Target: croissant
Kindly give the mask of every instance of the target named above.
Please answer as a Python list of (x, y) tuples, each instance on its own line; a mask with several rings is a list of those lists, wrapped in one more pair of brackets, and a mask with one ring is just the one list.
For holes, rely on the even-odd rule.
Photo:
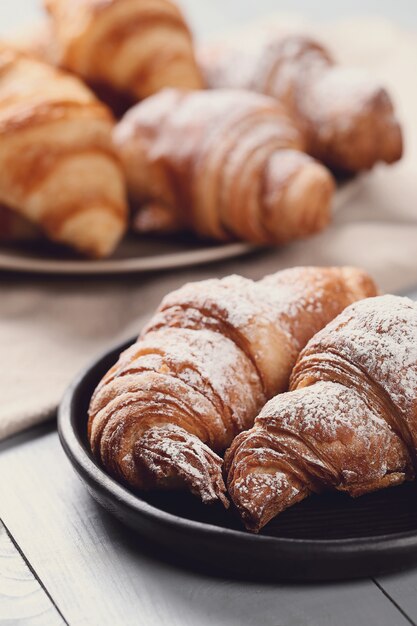
[(177, 87), (195, 89), (203, 87), (202, 77), (195, 58), (191, 34), (182, 14), (175, 4), (168, 0), (55, 0), (43, 0), (52, 20), (52, 30), (55, 41), (55, 62), (93, 83), (101, 83), (139, 99), (143, 99), (165, 87)]
[(50, 239), (72, 246), (81, 252), (98, 257), (110, 254), (126, 229), (127, 213), (123, 172), (112, 145), (113, 120), (109, 112), (79, 80), (0, 43), (0, 141), (0, 201), (42, 229)]
[(258, 94), (228, 90), (191, 92), (171, 89), (154, 96), (130, 110), (116, 127), (114, 138), (125, 167), (130, 193), (135, 200), (142, 203), (145, 216), (138, 224), (148, 231), (184, 227), (202, 236), (222, 240), (236, 238), (259, 243), (283, 242), (321, 230), (329, 220), (329, 208), (334, 186), (330, 172), (302, 152), (303, 143), (294, 125), (274, 100)]
[[(34, 23), (8, 37), (7, 42), (14, 48), (27, 55), (50, 65), (60, 67), (57, 51), (57, 46), (56, 35), (52, 19), (47, 16), (40, 21)], [(82, 80), (91, 90), (97, 98), (109, 108), (117, 119), (121, 118), (138, 100), (128, 93), (123, 92), (107, 83), (101, 82), (83, 76)]]
[(241, 50), (235, 50), (230, 46), (203, 49), (201, 53), (201, 64), (208, 85), (213, 88), (226, 87), (245, 88), (272, 96), (285, 106), (300, 128), (306, 141), (306, 151), (333, 169), (355, 172), (372, 168), (379, 160), (391, 164), (402, 156), (402, 136), (400, 126), (395, 116), (392, 102), (386, 90), (371, 76), (361, 70), (337, 65), (328, 50), (315, 40), (304, 36), (289, 35), (273, 38), (260, 47), (253, 55), (249, 54), (245, 60)]
[(299, 352), (311, 336), (350, 303), (360, 298), (375, 294), (375, 285), (364, 272), (351, 268), (293, 268), (267, 277), (258, 282), (236, 276), (188, 284), (167, 296), (135, 344), (125, 351), (99, 384), (91, 400), (89, 411), (88, 434), (92, 452), (113, 476), (136, 489), (187, 488), (206, 502), (220, 500), (227, 504), (222, 474), (222, 459), (218, 456), (230, 443), (236, 434), (252, 425), (254, 417), (267, 399), (287, 388), (290, 372)]
[(327, 489), (341, 490), (354, 497), (414, 478), (417, 442), (417, 304), (406, 298), (387, 295), (368, 299), (351, 305), (311, 340), (300, 354), (291, 376), (290, 391), (274, 398), (262, 409), (252, 428), (236, 437), (225, 457), (229, 493), (248, 529), (256, 532), (280, 512), (314, 493)]

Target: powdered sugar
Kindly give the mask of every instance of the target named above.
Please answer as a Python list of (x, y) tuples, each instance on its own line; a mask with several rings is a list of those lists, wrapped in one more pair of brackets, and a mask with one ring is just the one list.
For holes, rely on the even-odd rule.
[(387, 392), (395, 405), (406, 415), (411, 430), (417, 432), (417, 385), (417, 305), (407, 298), (386, 295), (361, 301), (350, 306), (343, 313), (312, 339), (306, 348), (306, 353), (334, 351), (349, 363), (363, 370), (370, 378)]
[(164, 309), (177, 304), (196, 306), (200, 310), (208, 310), (215, 313), (220, 311), (228, 322), (237, 328), (245, 326), (251, 323), (257, 318), (261, 318), (265, 315), (271, 320), (274, 312), (269, 309), (258, 283), (237, 275), (232, 275), (220, 280), (214, 279), (188, 284), (164, 298), (160, 308)]
[(256, 371), (251, 362), (230, 339), (210, 330), (191, 330), (180, 328), (167, 328), (146, 334), (141, 341), (140, 348), (144, 355), (139, 357), (139, 362), (147, 358), (150, 351), (162, 354), (162, 361), (167, 369), (166, 373), (172, 372), (186, 383), (197, 389), (201, 388), (202, 382), (210, 386), (232, 413), (236, 422), (238, 431), (248, 425), (248, 419), (252, 420), (262, 398), (261, 385)]
[(355, 391), (339, 384), (327, 382), (319, 382), (312, 386), (277, 396), (267, 403), (257, 419), (257, 423), (263, 423), (266, 427), (273, 426), (301, 436), (307, 436), (331, 442), (345, 436), (348, 431), (352, 437), (359, 437), (364, 445), (368, 448), (373, 437), (378, 436), (386, 431), (390, 437), (392, 432), (384, 419), (371, 411)]
[[(263, 509), (268, 501), (266, 496), (268, 492), (277, 497), (284, 489), (288, 491), (289, 495), (294, 495), (299, 491), (296, 487), (291, 485), (288, 480), (288, 476), (283, 471), (277, 471), (272, 473), (266, 472), (252, 473), (248, 474), (241, 479), (237, 480), (234, 486), (239, 492), (240, 503), (244, 506), (250, 503), (252, 511), (259, 511)], [(258, 502), (259, 496), (262, 496), (263, 502)]]
[[(381, 90), (376, 80), (366, 72), (355, 68), (345, 68), (338, 66), (324, 72), (312, 84), (309, 92), (310, 98), (303, 98), (303, 113), (311, 120), (316, 120), (319, 125), (322, 118), (331, 120), (335, 125), (335, 117), (340, 130), (345, 123), (347, 130), (356, 123), (356, 116), (361, 110), (365, 110)], [(340, 113), (349, 111), (350, 115), (340, 115)]]
[[(219, 315), (235, 328), (244, 330), (253, 324), (262, 325), (273, 325), (286, 335), (288, 340), (294, 344), (297, 349), (301, 347), (294, 336), (294, 327), (300, 322), (299, 317), (302, 312), (309, 314), (311, 318), (311, 327), (304, 329), (304, 333), (308, 333), (308, 338), (323, 325), (321, 317), (324, 313), (329, 320), (339, 312), (343, 305), (340, 301), (346, 286), (341, 279), (342, 275), (331, 269), (309, 268), (293, 268), (267, 277), (257, 282), (235, 275), (218, 280), (214, 279), (188, 284), (164, 298), (161, 306), (161, 310), (180, 304), (184, 309), (184, 316), (187, 315), (186, 307), (195, 307), (202, 311), (210, 311), (214, 316)], [(345, 302), (350, 304), (351, 298)]]
[(207, 446), (194, 435), (175, 425), (169, 424), (147, 430), (142, 437), (140, 447), (136, 450), (141, 461), (160, 483), (175, 486), (178, 481), (184, 481), (192, 491), (199, 495), (204, 502), (216, 501), (219, 497), (227, 507), (227, 501), (223, 494), (225, 489), (221, 474), (222, 460)]

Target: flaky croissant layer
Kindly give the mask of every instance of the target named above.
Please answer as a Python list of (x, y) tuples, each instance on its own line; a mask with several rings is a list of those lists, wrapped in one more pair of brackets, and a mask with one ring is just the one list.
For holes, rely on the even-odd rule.
[(127, 211), (123, 173), (113, 148), (111, 137), (113, 121), (110, 113), (79, 80), (12, 49), (8, 46), (0, 44), (0, 201), (38, 226), (53, 240), (69, 245), (86, 254), (99, 257), (109, 254), (122, 236), (127, 224)]
[(334, 184), (331, 175), (325, 168), (302, 152), (304, 146), (299, 132), (279, 105), (270, 98), (250, 92), (226, 90), (192, 92), (177, 90), (165, 90), (130, 110), (116, 128), (114, 136), (125, 170), (131, 195), (140, 204), (146, 216), (137, 222), (147, 231), (174, 228), (187, 228), (205, 237), (223, 240), (234, 238), (261, 243), (281, 243), (319, 231), (328, 224)]
[(248, 529), (256, 531), (281, 512), (312, 493), (328, 489), (337, 489), (356, 496), (414, 478), (417, 456), (417, 305), (409, 299), (393, 296), (382, 296), (366, 299), (351, 305), (311, 339), (300, 355), (292, 373), (290, 391), (272, 399), (259, 414), (253, 427), (236, 438), (226, 454), (229, 492)]
[(311, 336), (351, 302), (375, 293), (375, 285), (365, 273), (352, 268), (294, 268), (267, 277), (257, 282), (237, 276), (188, 284), (167, 296), (135, 344), (123, 353), (98, 386), (92, 398), (89, 411), (89, 439), (93, 453), (111, 474), (136, 489), (169, 488), (186, 487), (206, 502), (220, 500), (227, 504), (222, 474), (222, 459), (218, 456), (242, 430), (250, 427), (257, 412), (271, 396), (286, 389), (293, 364), (299, 352)]

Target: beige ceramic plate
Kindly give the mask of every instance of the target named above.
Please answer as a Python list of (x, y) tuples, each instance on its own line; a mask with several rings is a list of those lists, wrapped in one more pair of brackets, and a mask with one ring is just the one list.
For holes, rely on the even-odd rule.
[[(238, 256), (256, 249), (254, 245), (243, 243), (234, 243), (222, 245), (199, 241), (191, 237), (175, 238), (147, 238), (131, 235), (124, 240), (111, 258), (97, 261), (87, 260), (63, 252), (60, 248), (38, 242), (0, 247), (0, 270), (37, 273), (64, 274), (111, 274), (154, 271), (201, 264), (218, 261)], [(345, 204), (354, 199), (363, 179), (358, 177), (339, 185), (334, 204), (334, 212), (341, 210)]]

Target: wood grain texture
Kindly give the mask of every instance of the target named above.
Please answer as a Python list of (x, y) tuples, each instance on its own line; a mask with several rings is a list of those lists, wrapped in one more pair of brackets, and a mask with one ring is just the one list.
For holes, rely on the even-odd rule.
[(213, 578), (175, 567), (153, 557), (152, 551), (140, 537), (128, 531), (96, 505), (74, 473), (60, 448), (57, 436), (48, 426), (32, 432), (33, 440), (26, 434), (0, 447), (0, 476), (7, 472), (8, 480), (0, 482), (0, 501), (4, 520), (40, 577), (66, 620), (71, 624), (187, 626), (225, 626), (261, 624), (265, 626), (352, 626), (403, 626), (410, 623), (373, 582), (368, 580), (335, 585), (294, 586), (247, 583)]
[(13, 626), (20, 624), (27, 626), (58, 626), (64, 624), (64, 622), (47, 594), (31, 571), (9, 536), (3, 524), (0, 521), (0, 624)]

